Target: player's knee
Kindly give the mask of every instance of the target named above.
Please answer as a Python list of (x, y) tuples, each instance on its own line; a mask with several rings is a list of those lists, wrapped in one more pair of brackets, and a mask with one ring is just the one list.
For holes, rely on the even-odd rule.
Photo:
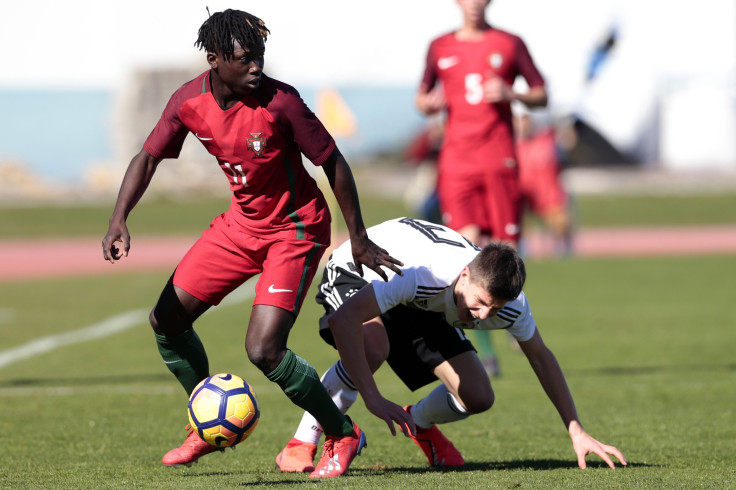
[(261, 344), (256, 343), (252, 344), (246, 342), (245, 348), (249, 361), (265, 374), (268, 374), (275, 370), (283, 357), (283, 353), (284, 352), (269, 348)]
[(492, 389), (487, 390), (474, 390), (462, 397), (462, 402), (468, 412), (472, 414), (477, 414), (489, 410), (492, 406), (495, 400), (495, 396)]

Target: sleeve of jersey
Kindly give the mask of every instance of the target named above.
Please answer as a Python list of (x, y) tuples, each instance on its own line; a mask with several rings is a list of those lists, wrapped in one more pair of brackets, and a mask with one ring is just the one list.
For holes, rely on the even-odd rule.
[(179, 91), (173, 94), (164, 110), (160, 119), (144, 143), (143, 148), (152, 156), (156, 158), (177, 158), (181, 151), (185, 139), (188, 133), (188, 129), (183, 124), (179, 116), (179, 113), (182, 102)]
[(528, 50), (524, 42), (520, 39), (518, 39), (517, 48), (517, 61), (519, 72), (524, 78), (530, 88), (544, 86), (546, 82), (534, 63)]
[(404, 276), (395, 275), (385, 282), (381, 279), (372, 281), (373, 288), (380, 311), (383, 313), (400, 304), (406, 304), (414, 299), (416, 290), (417, 278), (413, 269), (403, 270)]
[(429, 45), (425, 63), (425, 69), (420, 84), (419, 92), (427, 92), (433, 88), (437, 81), (436, 64), (434, 52), (434, 42)]
[(536, 324), (532, 314), (528, 300), (523, 292), (522, 292), (518, 298), (512, 302), (509, 306), (515, 309), (519, 309), (521, 313), (512, 326), (508, 330), (509, 332), (517, 341), (522, 342), (527, 341), (533, 336), (536, 329)]
[(268, 109), (276, 112), (275, 117), (281, 126), (290, 133), (302, 153), (315, 165), (322, 165), (332, 153), (336, 147), (335, 141), (318, 118), (307, 106), (296, 91), (292, 92), (278, 92), (278, 100)]

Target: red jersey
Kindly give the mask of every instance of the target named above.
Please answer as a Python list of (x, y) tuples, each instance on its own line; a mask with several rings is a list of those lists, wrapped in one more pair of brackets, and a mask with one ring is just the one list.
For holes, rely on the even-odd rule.
[(303, 153), (316, 165), (323, 164), (335, 148), (334, 140), (314, 114), (306, 105), (293, 87), (263, 75), (258, 89), (227, 110), (222, 110), (212, 94), (209, 70), (178, 89), (171, 97), (159, 121), (145, 142), (144, 149), (155, 158), (178, 158), (186, 135), (191, 132), (217, 160), (229, 182), (232, 193), (230, 212), (238, 223), (255, 235), (283, 232), (296, 232), (298, 237), (308, 225), (329, 226), (330, 216), (326, 202), (316, 183), (303, 166), (301, 155)]
[(560, 163), (558, 157), (554, 130), (546, 129), (527, 139), (518, 139), (516, 148), (519, 167), (519, 176), (522, 194), (524, 200), (529, 208), (537, 214), (544, 214), (553, 209), (559, 209), (564, 207), (567, 201), (567, 195), (560, 180)]
[(433, 40), (429, 47), (424, 75), (419, 89), (425, 93), (437, 83), (442, 83), (447, 105), (447, 120), (445, 137), (439, 162), (444, 171), (456, 173), (471, 173), (481, 171), (489, 166), (496, 167), (514, 164), (514, 145), (511, 108), (508, 102), (493, 104), (484, 102), (482, 84), (490, 78), (500, 77), (511, 86), (518, 75), (523, 76), (530, 88), (544, 85), (544, 79), (536, 68), (524, 43), (518, 36), (491, 27), (484, 32), (482, 39), (472, 41), (458, 40), (453, 32)]

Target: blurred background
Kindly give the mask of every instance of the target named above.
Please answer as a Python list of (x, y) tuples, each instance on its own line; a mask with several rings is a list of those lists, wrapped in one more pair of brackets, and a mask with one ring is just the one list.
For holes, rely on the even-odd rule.
[[(412, 172), (401, 164), (405, 148), (426, 122), (412, 105), (430, 39), (458, 27), (462, 18), (453, 0), (378, 0), (365, 4), (325, 0), (252, 2), (242, 1), (176, 2), (172, 0), (114, 2), (41, 0), (8, 3), (0, 19), (0, 67), (0, 200), (15, 204), (20, 199), (101, 198), (116, 194), (124, 170), (156, 122), (170, 94), (185, 81), (206, 69), (204, 54), (193, 47), (197, 32), (208, 13), (231, 7), (250, 11), (264, 19), (271, 32), (267, 45), (265, 73), (295, 86), (332, 132), (351, 164), (358, 166), (370, 161), (397, 162), (396, 171)], [(494, 0), (487, 13), (491, 24), (522, 36), (546, 79), (550, 96), (549, 110), (538, 116), (556, 128), (567, 184), (573, 192), (595, 191), (610, 186), (646, 187), (654, 191), (663, 186), (736, 188), (736, 4), (731, 0), (705, 0), (696, 4), (679, 0), (558, 0)], [(177, 179), (154, 178), (154, 189), (165, 188), (167, 180), (180, 190), (224, 184), (213, 172), (213, 161), (196, 142), (188, 141), (180, 161), (164, 170), (176, 174)]]
[[(234, 371), (256, 385), (264, 417), (247, 449), (203, 464), (194, 472), (161, 473), (157, 465), (163, 451), (180, 443), (184, 395), (161, 362), (150, 337), (147, 314), (175, 266), (213, 217), (227, 209), (230, 191), (215, 162), (194, 138), (187, 138), (181, 157), (161, 165), (146, 196), (127, 220), (133, 238), (130, 256), (112, 266), (103, 260), (100, 247), (124, 171), (155, 124), (172, 92), (207, 68), (204, 54), (192, 46), (208, 10), (243, 9), (263, 18), (271, 31), (266, 47), (265, 73), (296, 87), (333, 134), (355, 173), (366, 225), (401, 216), (422, 216), (432, 188), (432, 150), (417, 159), (410, 151), (429, 123), (413, 106), (430, 40), (459, 26), (461, 19), (455, 0), (304, 1), (32, 0), (4, 2), (0, 14), (0, 289), (0, 475), (0, 487), (48, 487), (51, 481), (64, 488), (261, 486), (298, 481), (273, 471), (273, 458), (291, 436), (302, 412), (284, 409), (283, 398), (243, 356), (242, 335), (253, 294), (249, 282), (197, 322), (214, 372)], [(353, 410), (374, 441), (360, 462), (367, 487), (386, 484), (369, 476), (385, 467), (392, 482), (405, 477), (409, 487), (473, 487), (472, 475), (492, 470), (494, 486), (565, 487), (668, 488), (735, 488), (736, 312), (732, 308), (736, 265), (736, 2), (732, 0), (493, 0), (487, 12), (491, 25), (521, 35), (547, 82), (549, 110), (530, 113), (534, 123), (553, 129), (575, 226), (571, 248), (562, 247), (531, 218), (521, 246), (530, 273), (526, 288), (546, 341), (563, 365), (587, 430), (622, 449), (632, 463), (626, 471), (572, 475), (569, 442), (524, 357), (500, 334), (495, 339), (503, 375), (493, 380), (499, 398), (491, 414), (442, 430), (475, 460), (470, 472), (421, 472), (419, 454), (391, 449), (398, 439), (379, 437), (387, 427), (359, 404)], [(315, 283), (289, 341), (321, 373), (335, 362), (335, 354), (313, 333), (322, 309), (314, 301)], [(416, 401), (386, 368), (377, 373), (384, 393), (404, 402)], [(18, 443), (18, 426), (34, 447)], [(346, 235), (338, 222), (333, 244)]]

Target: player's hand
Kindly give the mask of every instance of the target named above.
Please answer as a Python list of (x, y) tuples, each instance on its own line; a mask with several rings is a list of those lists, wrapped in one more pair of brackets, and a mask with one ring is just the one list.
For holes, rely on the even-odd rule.
[(615, 465), (609, 454), (615, 456), (622, 465), (626, 466), (627, 462), (624, 456), (616, 447), (604, 444), (598, 441), (581, 429), (574, 434), (571, 434), (572, 443), (577, 456), (579, 468), (584, 469), (587, 467), (585, 457), (589, 454), (594, 453), (601, 457), (608, 466), (613, 469)]
[[(123, 223), (115, 225), (111, 224), (105, 237), (103, 238), (102, 243), (103, 255), (104, 259), (114, 264), (116, 260), (118, 260), (124, 256), (127, 257), (130, 247), (130, 236), (126, 225)], [(122, 252), (114, 243), (122, 242)]]
[(386, 422), (393, 436), (397, 435), (394, 425), (395, 422), (405, 436), (416, 435), (416, 427), (410, 414), (400, 406), (382, 397), (374, 397), (370, 399), (363, 398), (367, 409), (373, 414)]
[(500, 77), (495, 76), (488, 79), (483, 82), (483, 90), (484, 100), (488, 103), (499, 103), (514, 100), (514, 94), (512, 88)]
[(443, 90), (439, 87), (434, 87), (433, 89), (427, 92), (419, 92), (416, 97), (416, 105), (419, 110), (428, 115), (434, 114), (442, 110), (446, 107), (446, 102)]
[(390, 256), (386, 250), (380, 247), (373, 242), (366, 236), (360, 238), (351, 240), (352, 252), (357, 271), (362, 278), (364, 276), (362, 265), (365, 265), (377, 273), (384, 281), (388, 281), (386, 273), (381, 268), (381, 266), (388, 268), (397, 274), (403, 277), (403, 273), (399, 267), (404, 265), (403, 263)]

